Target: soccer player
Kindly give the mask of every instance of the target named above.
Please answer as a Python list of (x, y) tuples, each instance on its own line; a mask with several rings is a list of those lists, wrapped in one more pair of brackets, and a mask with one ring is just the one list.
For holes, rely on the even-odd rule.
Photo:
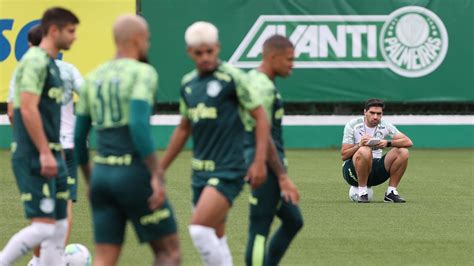
[[(14, 106), (13, 108), (14, 92), (16, 76), (16, 70), (15, 70), (10, 81), (9, 86), (9, 93), (7, 99), (7, 114), (11, 125), (13, 125), (13, 114)], [(38, 46), (40, 43), (42, 39), (42, 30), (40, 26), (41, 25), (36, 25), (29, 30), (27, 35), (28, 45), (29, 49), (33, 46)]]
[[(183, 77), (181, 90), (180, 109), (182, 116), (180, 123), (175, 130), (161, 163), (166, 170), (180, 151), (191, 134), (193, 139), (192, 182), (194, 212), (188, 229), (193, 242), (205, 265), (232, 265), (232, 259), (225, 235), (225, 222), (226, 216), (234, 200), (243, 187), (245, 177), (255, 189), (263, 182), (266, 176), (265, 160), (269, 133), (269, 129), (264, 110), (249, 83), (246, 74), (240, 70), (220, 61), (218, 56), (220, 50), (217, 27), (207, 22), (197, 22), (186, 28), (185, 37), (188, 54), (197, 68)], [(244, 126), (248, 125), (247, 115), (256, 119), (256, 148), (255, 157), (248, 171), (245, 164), (243, 144), (244, 138)]]
[[(249, 72), (249, 77), (262, 100), (266, 112), (271, 123), (271, 135), (274, 142), (269, 144), (268, 163), (269, 167), (267, 180), (263, 185), (252, 191), (250, 203), (250, 214), (249, 235), (246, 252), (246, 265), (278, 265), (280, 261), (291, 242), (303, 225), (302, 215), (298, 206), (299, 196), (297, 189), (289, 177), (284, 166), (285, 156), (281, 122), (284, 112), (281, 96), (274, 83), (275, 77), (288, 77), (291, 73), (294, 56), (294, 49), (292, 44), (286, 37), (275, 35), (265, 41), (263, 47), (263, 60), (259, 68)], [(245, 147), (247, 162), (253, 158), (255, 150), (254, 132), (250, 131), (246, 135)], [(281, 224), (267, 246), (267, 241), (274, 215), (281, 219)]]
[[(146, 61), (149, 45), (149, 36), (148, 25), (144, 19), (135, 15), (123, 15), (116, 20), (113, 27), (114, 38), (117, 50), (116, 58), (101, 65), (89, 74), (85, 81), (77, 108), (76, 130), (74, 139), (77, 158), (90, 189), (90, 198), (92, 207), (95, 244), (95, 252), (94, 265), (116, 265), (122, 248), (127, 220), (132, 222), (140, 242), (148, 242), (154, 253), (156, 265), (178, 265), (180, 261), (179, 246), (176, 224), (172, 208), (166, 199), (162, 170), (159, 166), (154, 147), (149, 121), (157, 89), (158, 76), (154, 68), (139, 61)], [(97, 153), (94, 159), (95, 165), (91, 175), (87, 147), (87, 136), (93, 122), (97, 138)]]
[[(399, 194), (397, 190), (398, 185), (407, 167), (409, 155), (408, 148), (412, 147), (412, 142), (409, 137), (400, 132), (394, 125), (382, 119), (383, 111), (385, 107), (384, 101), (377, 99), (370, 99), (365, 102), (364, 116), (352, 120), (345, 125), (344, 133), (342, 142), (341, 153), (343, 162), (343, 177), (350, 186), (358, 187), (358, 203), (369, 203), (368, 192), (368, 187), (379, 185), (390, 179), (388, 187), (384, 198), (384, 202), (404, 203), (406, 201)], [(369, 140), (378, 139), (378, 144), (370, 145)], [(383, 148), (390, 148), (389, 152), (382, 156)]]
[[(69, 175), (67, 178), (67, 182), (69, 189), (70, 200), (68, 200), (67, 212), (68, 226), (65, 243), (67, 243), (70, 234), (72, 222), (72, 202), (76, 202), (77, 198), (77, 165), (73, 151), (74, 145), (73, 136), (74, 138), (74, 126), (75, 122), (73, 96), (74, 92), (79, 93), (83, 80), (81, 74), (75, 66), (69, 63), (56, 59), (55, 62), (60, 71), (60, 76), (63, 83), (63, 100), (61, 110), (60, 142), (63, 149), (63, 153)], [(41, 42), (42, 36), (42, 30), (39, 24), (29, 30), (28, 37), (29, 46), (37, 46)], [(10, 87), (8, 99), (8, 104), (9, 116), (12, 125), (13, 127), (13, 101), (16, 72), (10, 83)], [(34, 266), (39, 264), (39, 247), (34, 248), (34, 255), (28, 266)]]
[(61, 156), (60, 133), (60, 114), (63, 91), (63, 85), (58, 68), (54, 61), (59, 51), (69, 49), (75, 39), (75, 31), (79, 20), (71, 11), (62, 8), (56, 7), (47, 10), (43, 15), (41, 22), (44, 35), (39, 47), (31, 47), (23, 57), (18, 67), (15, 82), (13, 143), (12, 148), (13, 152), (12, 161), (13, 169), (21, 195), (21, 199), (24, 205), (26, 217), (31, 220), (31, 224), (13, 236), (2, 251), (0, 255), (0, 265), (10, 265), (35, 246), (41, 245), (41, 253), (40, 264), (45, 265), (63, 265), (62, 255), (64, 250), (64, 243), (67, 227), (66, 215), (67, 202), (69, 195), (66, 178), (67, 174), (64, 160)]

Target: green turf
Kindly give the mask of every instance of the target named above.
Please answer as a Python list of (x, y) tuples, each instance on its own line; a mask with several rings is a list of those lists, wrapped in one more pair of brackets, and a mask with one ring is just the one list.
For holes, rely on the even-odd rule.
[[(388, 265), (392, 264), (417, 265), (468, 265), (474, 262), (473, 202), (474, 150), (412, 150), (408, 170), (398, 190), (409, 202), (402, 205), (381, 203), (386, 184), (375, 188), (374, 203), (359, 205), (348, 201), (348, 188), (341, 176), (339, 152), (335, 150), (289, 150), (290, 173), (300, 189), (302, 198), (301, 207), (305, 221), (305, 226), (283, 259), (282, 265)], [(179, 222), (184, 265), (200, 265), (199, 258), (190, 241), (186, 228), (191, 213), (189, 167), (190, 152), (185, 152), (175, 162), (167, 175), (168, 181), (168, 194), (175, 208)], [(15, 183), (10, 168), (9, 152), (0, 150), (0, 248), (5, 245), (9, 237), (26, 224)], [(235, 204), (228, 221), (228, 236), (236, 265), (243, 265), (247, 226), (247, 188)], [(84, 195), (84, 187), (81, 183), (79, 201), (75, 206), (73, 232), (70, 241), (84, 244), (93, 250), (89, 207)], [(134, 233), (128, 228), (127, 240), (119, 265), (150, 265), (151, 255), (148, 247), (138, 245)], [(27, 265), (27, 257), (17, 265)]]

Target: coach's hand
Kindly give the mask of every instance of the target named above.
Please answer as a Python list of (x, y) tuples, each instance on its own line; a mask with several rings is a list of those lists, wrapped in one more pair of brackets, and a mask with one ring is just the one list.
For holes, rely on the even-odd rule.
[(278, 179), (279, 185), (281, 191), (281, 195), (284, 200), (289, 203), (295, 204), (295, 205), (299, 203), (300, 196), (298, 190), (296, 186), (288, 176), (286, 176), (286, 177)]
[(253, 190), (254, 189), (255, 189), (265, 182), (267, 175), (266, 167), (265, 163), (261, 162), (256, 162), (254, 161), (248, 170), (247, 175), (244, 179), (249, 182)]
[(368, 141), (372, 138), (372, 137), (366, 134), (364, 135), (363, 135), (359, 143), (360, 146), (366, 146)]
[(375, 147), (379, 149), (383, 149), (383, 148), (387, 147), (387, 145), (388, 141), (386, 140), (381, 140)]
[(151, 182), (151, 186), (153, 191), (151, 196), (149, 197), (148, 202), (150, 210), (154, 210), (160, 208), (163, 204), (165, 200), (166, 196), (166, 193), (165, 189), (164, 184), (159, 181), (160, 180), (159, 178), (155, 176), (154, 178), (152, 175)]
[(57, 163), (51, 151), (50, 151), (46, 153), (41, 153), (40, 156), (41, 175), (48, 178), (52, 178), (56, 176), (57, 174)]

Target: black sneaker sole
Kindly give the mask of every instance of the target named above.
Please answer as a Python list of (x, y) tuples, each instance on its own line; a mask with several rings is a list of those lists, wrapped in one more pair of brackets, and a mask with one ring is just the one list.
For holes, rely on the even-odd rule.
[(388, 199), (384, 199), (384, 203), (406, 203), (406, 201), (402, 201), (396, 202), (390, 199), (386, 200)]

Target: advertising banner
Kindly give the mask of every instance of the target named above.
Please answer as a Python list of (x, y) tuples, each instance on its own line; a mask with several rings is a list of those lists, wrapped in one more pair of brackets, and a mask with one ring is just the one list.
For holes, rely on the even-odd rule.
[(474, 51), (472, 44), (474, 40), (474, 2), (470, 0), (407, 0), (401, 1), (357, 0), (284, 1), (198, 0), (194, 1), (174, 0), (141, 0), (141, 12), (150, 24), (152, 31), (151, 63), (159, 70), (160, 78), (159, 102), (177, 102), (181, 76), (194, 67), (187, 55), (184, 40), (184, 32), (189, 25), (198, 20), (204, 20), (215, 24), (219, 29), (219, 35), (222, 49), (220, 58), (246, 70), (257, 67), (262, 58), (262, 44), (270, 35), (279, 34), (288, 37), (295, 46), (295, 67), (292, 77), (276, 81), (285, 100), (291, 102), (359, 102), (369, 98), (377, 97), (394, 102), (474, 102)]

